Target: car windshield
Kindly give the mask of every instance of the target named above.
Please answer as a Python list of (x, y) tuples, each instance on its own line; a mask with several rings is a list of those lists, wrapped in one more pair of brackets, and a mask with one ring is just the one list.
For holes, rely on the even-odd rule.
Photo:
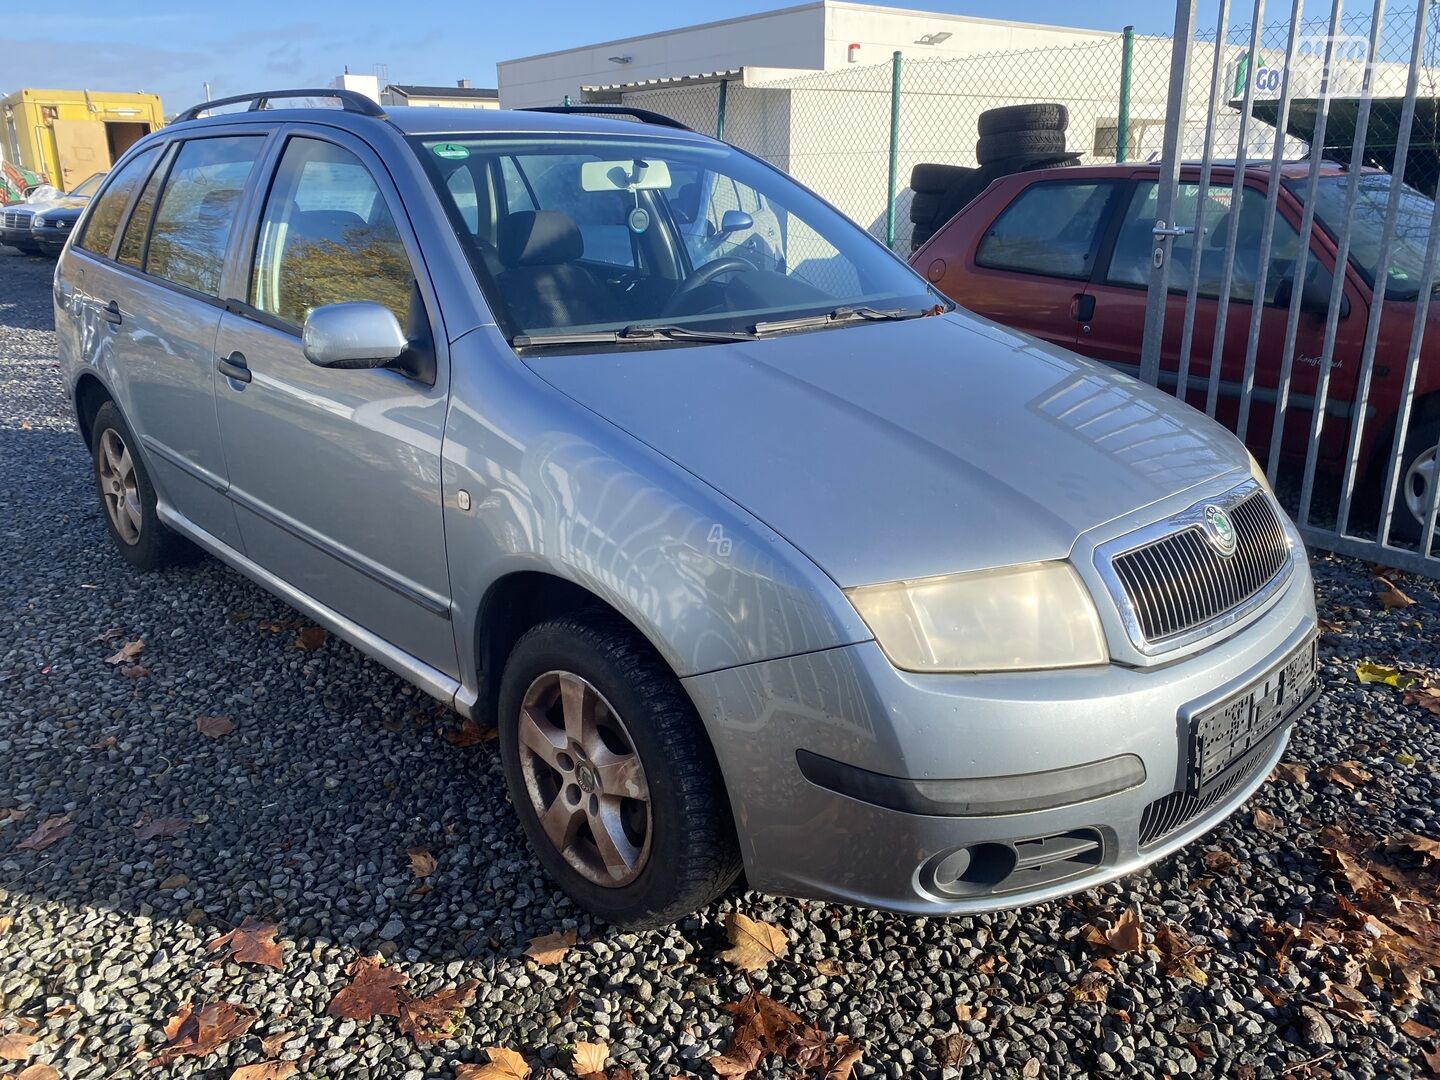
[(517, 346), (579, 338), (651, 343), (729, 340), (758, 333), (785, 332), (923, 314), (950, 303), (862, 230), (783, 174), (723, 144), (665, 137), (463, 135), (414, 139), (501, 327)]
[(92, 197), (98, 189), (107, 174), (106, 172), (99, 172), (92, 175), (78, 185), (67, 194), (72, 196), (83, 197)]
[[(1399, 210), (1391, 263), (1387, 277), (1386, 296), (1398, 299), (1415, 299), (1420, 288), (1435, 205), (1433, 200), (1403, 183), (1400, 189)], [(1382, 233), (1393, 181), (1389, 173), (1365, 172), (1358, 177), (1359, 189), (1350, 237), (1350, 258), (1373, 288), (1381, 251)], [(1318, 181), (1315, 215), (1332, 238), (1337, 236), (1344, 221), (1349, 174), (1321, 176)], [(1291, 184), (1291, 191), (1303, 198), (1303, 184)]]

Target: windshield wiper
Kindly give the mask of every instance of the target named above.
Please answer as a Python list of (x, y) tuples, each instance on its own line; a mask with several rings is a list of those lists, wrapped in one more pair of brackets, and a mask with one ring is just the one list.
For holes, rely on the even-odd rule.
[(549, 333), (515, 335), (511, 344), (518, 348), (665, 341), (729, 342), (752, 340), (757, 336), (749, 330), (707, 330), (674, 325), (651, 325), (637, 324), (613, 331), (561, 331)]
[(922, 308), (879, 309), (863, 305), (850, 305), (836, 308), (827, 313), (790, 319), (766, 321), (755, 324), (754, 332), (759, 335), (802, 329), (808, 329), (831, 326), (860, 321), (900, 321), (924, 317), (939, 313), (944, 309), (938, 305)]

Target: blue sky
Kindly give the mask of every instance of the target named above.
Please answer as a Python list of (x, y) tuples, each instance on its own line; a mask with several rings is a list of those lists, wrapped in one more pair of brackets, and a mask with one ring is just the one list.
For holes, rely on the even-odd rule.
[[(287, 3), (276, 0), (242, 0), (202, 5), (176, 0), (142, 0), (137, 4), (92, 3), (82, 0), (44, 9), (22, 5), (0, 25), (0, 94), (26, 86), (160, 92), (169, 113), (203, 98), (202, 83), (209, 81), (215, 96), (277, 86), (325, 85), (348, 64), (352, 72), (371, 73), (376, 63), (387, 64), (390, 82), (449, 84), (466, 77), (476, 86), (493, 86), (497, 60), (787, 6), (785, 0), (724, 0), (698, 7), (650, 0), (611, 4), (566, 0), (477, 4), (473, 2), (397, 3), (393, 0)], [(1084, 5), (1052, 0), (1007, 0), (1003, 14), (1018, 21), (1057, 23), (1111, 29), (1132, 23), (1142, 32), (1169, 32), (1174, 17), (1171, 3), (1140, 0), (1092, 0)], [(995, 17), (994, 4), (932, 0), (893, 5)], [(1201, 26), (1214, 23), (1215, 0), (1204, 0)], [(1275, 18), (1289, 11), (1283, 1), (1269, 6)], [(1251, 4), (1236, 0), (1248, 15)]]

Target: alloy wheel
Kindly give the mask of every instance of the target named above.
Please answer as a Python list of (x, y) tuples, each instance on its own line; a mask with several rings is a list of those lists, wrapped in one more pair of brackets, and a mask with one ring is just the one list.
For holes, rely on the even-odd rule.
[(119, 433), (111, 427), (102, 433), (97, 464), (100, 488), (108, 515), (118, 534), (125, 543), (133, 545), (139, 542), (143, 521), (143, 510), (135, 468), (130, 452)]
[(653, 825), (651, 798), (645, 772), (625, 724), (603, 695), (586, 679), (567, 671), (548, 671), (534, 680), (523, 698), (518, 719), (517, 741), (524, 784), (543, 832), (569, 865), (589, 881), (606, 888), (631, 884), (643, 871), (650, 853)]

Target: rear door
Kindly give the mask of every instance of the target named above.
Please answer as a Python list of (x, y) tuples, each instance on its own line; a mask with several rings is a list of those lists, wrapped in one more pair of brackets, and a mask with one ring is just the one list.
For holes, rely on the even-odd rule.
[[(447, 675), (458, 676), (449, 605), (449, 582), (442, 522), (440, 454), (446, 405), (446, 367), (429, 342), (444, 343), (443, 329), (397, 192), (377, 155), (359, 139), (330, 129), (290, 126), (246, 240), (238, 280), (221, 321), (214, 357), (226, 366), (217, 384), (217, 406), (233, 501), (248, 557), (296, 588)], [(313, 366), (304, 355), (301, 333), (307, 313), (318, 305), (370, 300), (388, 307), (439, 368), (426, 379), (397, 369), (343, 370)]]
[(972, 311), (1064, 347), (1074, 347), (1083, 319), (1082, 299), (1098, 255), (1101, 238), (1122, 184), (1116, 180), (1089, 178), (1070, 179), (1052, 174), (1025, 185), (994, 215), (970, 251), (960, 256), (965, 261), (960, 273), (948, 266), (941, 286), (944, 291)]

